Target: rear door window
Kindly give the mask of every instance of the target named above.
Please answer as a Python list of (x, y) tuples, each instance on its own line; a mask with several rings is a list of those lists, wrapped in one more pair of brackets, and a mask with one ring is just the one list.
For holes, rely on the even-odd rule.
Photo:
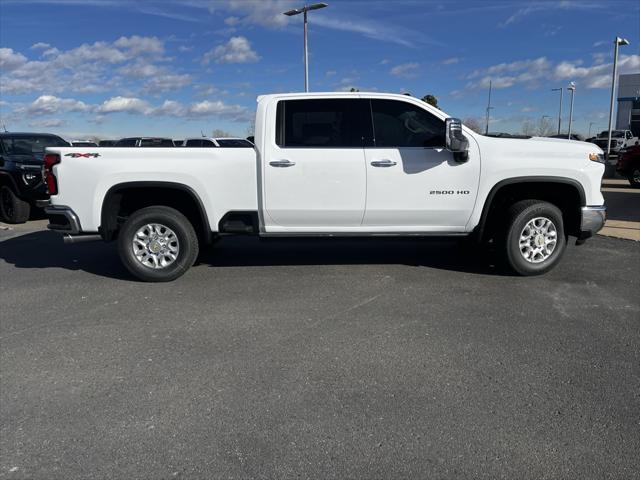
[(311, 99), (309, 100), (286, 100), (278, 102), (276, 124), (276, 142), (280, 147), (325, 148), (344, 148), (363, 147), (371, 137), (370, 118), (368, 100), (354, 99)]

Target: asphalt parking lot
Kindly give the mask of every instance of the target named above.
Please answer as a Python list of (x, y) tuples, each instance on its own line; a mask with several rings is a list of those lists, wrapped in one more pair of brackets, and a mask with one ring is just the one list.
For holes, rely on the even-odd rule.
[(37, 223), (4, 234), (0, 247), (0, 478), (74, 479), (269, 478), (637, 478), (640, 467), (640, 250), (638, 242), (598, 236), (580, 247), (570, 246), (561, 265), (546, 276), (533, 278), (508, 277), (454, 242), (392, 239), (348, 240), (260, 241), (251, 238), (223, 239), (183, 278), (169, 284), (143, 284), (132, 280), (119, 262), (113, 245), (94, 243), (67, 246)]

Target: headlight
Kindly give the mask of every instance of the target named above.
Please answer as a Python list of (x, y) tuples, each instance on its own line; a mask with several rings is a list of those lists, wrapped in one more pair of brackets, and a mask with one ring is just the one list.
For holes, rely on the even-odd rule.
[(594, 161), (600, 163), (605, 163), (605, 158), (604, 154), (592, 153), (589, 154), (589, 159), (590, 161)]

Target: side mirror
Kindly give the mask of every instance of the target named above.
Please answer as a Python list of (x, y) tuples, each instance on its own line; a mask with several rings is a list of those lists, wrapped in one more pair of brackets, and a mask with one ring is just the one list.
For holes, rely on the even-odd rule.
[(458, 162), (462, 163), (468, 161), (468, 155), (469, 143), (467, 138), (462, 134), (462, 123), (460, 119), (454, 118), (447, 118), (445, 122), (446, 148), (454, 154), (454, 159)]

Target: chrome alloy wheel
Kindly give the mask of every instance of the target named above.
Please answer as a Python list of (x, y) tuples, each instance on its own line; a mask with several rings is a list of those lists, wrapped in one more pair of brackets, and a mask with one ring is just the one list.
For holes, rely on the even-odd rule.
[(536, 217), (528, 222), (523, 229), (520, 235), (519, 246), (521, 254), (525, 260), (531, 263), (541, 263), (551, 256), (557, 244), (557, 230), (555, 225), (550, 219), (543, 217)]
[(133, 252), (137, 260), (144, 266), (155, 269), (160, 269), (168, 267), (176, 261), (179, 253), (179, 241), (174, 231), (164, 225), (155, 223), (145, 225), (138, 230), (134, 236), (132, 243)]

